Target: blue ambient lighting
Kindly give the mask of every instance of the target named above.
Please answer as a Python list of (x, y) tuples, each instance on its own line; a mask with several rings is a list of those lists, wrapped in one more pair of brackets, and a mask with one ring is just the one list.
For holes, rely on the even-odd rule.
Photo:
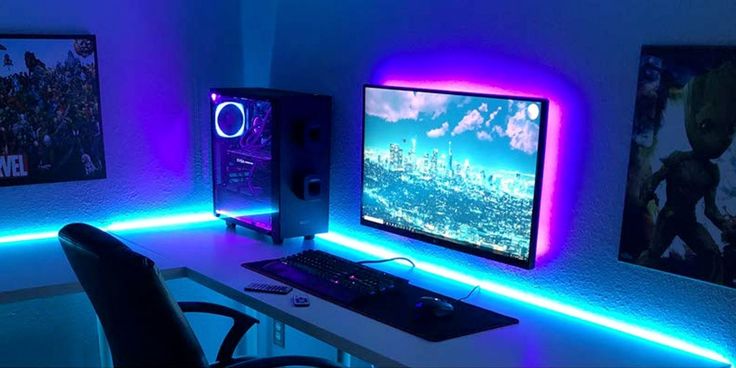
[[(625, 322), (594, 313), (579, 307), (568, 305), (527, 292), (509, 287), (474, 275), (460, 272), (412, 257), (417, 269), (455, 281), (470, 286), (480, 285), (481, 289), (515, 300), (616, 330), (631, 335), (663, 345), (713, 360), (731, 365), (730, 361), (722, 355), (713, 351), (694, 345), (681, 339)], [(371, 243), (363, 242), (354, 238), (333, 232), (317, 235), (320, 239), (379, 258), (389, 258), (405, 256), (380, 246)]]
[(49, 231), (51, 232), (46, 232), (28, 233), (13, 235), (0, 236), (0, 244), (7, 243), (23, 242), (27, 241), (47, 239), (56, 237), (58, 233), (57, 231)]
[(278, 209), (264, 209), (257, 211), (249, 211), (241, 212), (243, 211), (236, 212), (225, 210), (216, 210), (217, 215), (223, 215), (230, 218), (251, 217), (256, 216), (269, 215), (273, 214), (278, 213)]
[[(713, 351), (695, 345), (678, 338), (591, 312), (582, 308), (565, 304), (527, 292), (499, 284), (490, 280), (459, 272), (413, 257), (417, 269), (436, 275), (470, 286), (480, 285), (481, 289), (518, 301), (556, 312), (615, 330), (666, 346), (716, 361), (731, 365), (730, 361), (722, 355)], [(110, 231), (119, 231), (139, 229), (156, 228), (220, 221), (209, 212), (199, 212), (187, 214), (170, 216), (163, 216), (110, 223), (100, 228)], [(365, 242), (334, 232), (316, 235), (321, 239), (342, 247), (381, 258), (389, 258), (403, 256), (384, 247)], [(56, 230), (40, 232), (0, 236), (0, 244), (55, 238), (57, 234)], [(270, 210), (264, 210), (263, 214), (270, 213)]]
[[(117, 231), (138, 230), (205, 223), (220, 220), (210, 212), (197, 212), (177, 215), (166, 215), (121, 221), (107, 221), (100, 223), (92, 224), (106, 231)], [(0, 244), (24, 242), (29, 241), (55, 238), (58, 234), (58, 230), (49, 231), (44, 229), (44, 231), (5, 235), (0, 234)], [(260, 209), (247, 212), (238, 213), (242, 216), (255, 216), (275, 213), (273, 209)], [(61, 224), (58, 228), (62, 228)]]
[[(102, 229), (108, 231), (118, 231), (133, 230), (164, 227), (168, 226), (183, 225), (201, 223), (218, 220), (211, 212), (203, 212), (199, 213), (192, 213), (180, 215), (166, 216), (162, 216), (125, 221), (108, 222), (106, 225), (102, 224), (96, 224)], [(58, 234), (58, 231), (43, 231), (39, 232), (27, 233), (12, 235), (6, 235), (0, 236), (0, 244), (22, 242), (55, 238)]]
[(103, 227), (103, 230), (110, 231), (114, 231), (135, 230), (180, 225), (202, 223), (212, 221), (215, 219), (211, 212), (205, 212), (203, 213), (199, 213), (165, 217), (150, 218), (127, 221), (115, 222)]

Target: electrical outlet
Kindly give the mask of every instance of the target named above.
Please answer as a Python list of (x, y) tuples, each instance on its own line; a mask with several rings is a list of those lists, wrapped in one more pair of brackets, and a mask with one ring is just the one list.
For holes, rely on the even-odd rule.
[(282, 348), (285, 348), (285, 329), (286, 327), (283, 322), (277, 320), (273, 320), (273, 329), (272, 333), (273, 339), (273, 344)]

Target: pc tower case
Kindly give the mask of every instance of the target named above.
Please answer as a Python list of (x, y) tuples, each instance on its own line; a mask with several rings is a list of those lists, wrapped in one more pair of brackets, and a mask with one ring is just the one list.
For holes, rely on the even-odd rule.
[(308, 239), (319, 233), (328, 231), (329, 174), (329, 159), (331, 112), (331, 97), (320, 95), (256, 88), (218, 88), (210, 90), (214, 214), (225, 220), (230, 228), (239, 225), (270, 235), (275, 243), (281, 243), (285, 238), (303, 236)]

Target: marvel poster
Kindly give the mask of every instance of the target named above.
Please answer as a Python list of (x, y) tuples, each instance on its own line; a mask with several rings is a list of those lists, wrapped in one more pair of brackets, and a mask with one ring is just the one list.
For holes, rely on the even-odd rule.
[(106, 171), (100, 105), (96, 45), (94, 36), (38, 36), (0, 35), (0, 53), (2, 60), (0, 67), (0, 186), (6, 186), (106, 178)]
[(734, 288), (736, 275), (736, 148), (733, 142), (736, 128), (736, 47), (646, 46), (642, 48), (639, 69), (619, 259), (623, 261)]

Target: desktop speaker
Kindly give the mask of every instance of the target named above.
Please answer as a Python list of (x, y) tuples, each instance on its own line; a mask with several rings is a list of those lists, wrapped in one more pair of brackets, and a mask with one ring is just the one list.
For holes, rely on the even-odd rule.
[(229, 227), (239, 225), (270, 235), (275, 243), (281, 243), (285, 238), (301, 236), (311, 238), (317, 233), (328, 231), (330, 129), (331, 121), (331, 97), (297, 92), (255, 88), (218, 88), (210, 90), (213, 176), (213, 199), (215, 215), (225, 220)]

